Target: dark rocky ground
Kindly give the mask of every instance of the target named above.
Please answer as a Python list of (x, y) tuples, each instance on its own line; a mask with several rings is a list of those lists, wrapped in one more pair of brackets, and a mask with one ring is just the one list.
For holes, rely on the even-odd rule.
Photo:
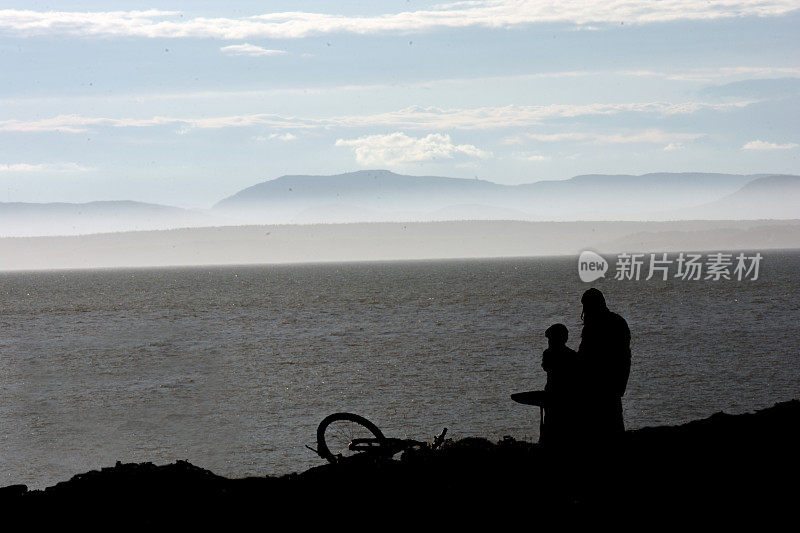
[(610, 520), (619, 523), (652, 524), (681, 517), (730, 523), (746, 517), (762, 519), (794, 515), (800, 500), (798, 451), (800, 447), (800, 401), (794, 399), (754, 413), (735, 415), (720, 414), (679, 426), (647, 428), (629, 432), (613, 448), (591, 442), (566, 452), (508, 438), (496, 443), (473, 438), (449, 441), (439, 450), (408, 451), (395, 460), (354, 459), (337, 465), (325, 464), (302, 473), (280, 477), (228, 479), (182, 461), (158, 467), (150, 463), (122, 464), (82, 474), (42, 491), (28, 491), (22, 486), (0, 488), (0, 508), (8, 523), (18, 520), (31, 527), (74, 523), (87, 527), (190, 526), (260, 524), (266, 529), (293, 525), (326, 524), (331, 529), (370, 529), (402, 524), (421, 525), (479, 523), (505, 524), (510, 518), (529, 525), (542, 521)]

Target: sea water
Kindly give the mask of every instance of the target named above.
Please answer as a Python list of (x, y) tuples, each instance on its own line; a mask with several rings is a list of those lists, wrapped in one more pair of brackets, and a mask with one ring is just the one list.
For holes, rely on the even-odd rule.
[(0, 273), (0, 486), (21, 482), (37, 489), (119, 461), (169, 463), (182, 458), (226, 476), (271, 475), (300, 471), (322, 461), (303, 445), (314, 445), (316, 424), (328, 413), (348, 410), (369, 417), (389, 436), (430, 439), (447, 426), (450, 435), (536, 440), (539, 410), (511, 402), (509, 393), (543, 388), (545, 377), (540, 365), (546, 327), (560, 321), (570, 329), (569, 345), (576, 349), (580, 339), (580, 294), (592, 284), (604, 291), (610, 308), (628, 320), (632, 334), (633, 367), (624, 403), (627, 428), (681, 423), (718, 412), (744, 412), (800, 396), (800, 251), (764, 252), (758, 280), (613, 280), (613, 272), (590, 285), (579, 281), (576, 257), (482, 260)]

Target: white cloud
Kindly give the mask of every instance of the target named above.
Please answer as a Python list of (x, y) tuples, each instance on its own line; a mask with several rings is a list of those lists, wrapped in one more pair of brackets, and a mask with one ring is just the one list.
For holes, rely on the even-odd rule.
[(528, 161), (537, 162), (545, 161), (550, 159), (550, 157), (534, 153), (520, 153), (516, 155), (517, 159)]
[[(538, 72), (531, 74), (430, 79), (404, 83), (403, 87), (418, 89), (441, 88), (452, 91), (463, 90), (463, 86), (474, 87), (476, 83), (494, 83), (499, 84), (524, 82), (547, 78), (568, 78), (606, 76), (659, 77), (668, 79), (694, 81), (714, 81), (722, 78), (753, 77), (767, 78), (772, 77), (800, 76), (800, 67), (741, 67), (723, 67), (670, 72), (659, 72), (647, 70), (595, 70)], [(368, 84), (322, 85), (243, 90), (211, 90), (187, 92), (149, 93), (118, 93), (101, 96), (39, 96), (6, 98), (2, 101), (7, 104), (30, 103), (43, 103), (97, 101), (115, 102), (119, 101), (140, 103), (152, 101), (190, 100), (225, 100), (242, 97), (246, 98), (282, 95), (301, 95), (328, 94), (340, 92), (360, 92), (369, 93), (397, 88), (397, 83), (374, 83)], [(301, 57), (311, 57), (313, 54), (301, 54)]]
[(42, 132), (46, 131), (67, 132), (75, 133), (86, 131), (88, 126), (109, 123), (113, 119), (96, 119), (73, 114), (71, 115), (59, 115), (51, 118), (32, 120), (27, 121), (16, 119), (11, 119), (0, 121), (0, 131), (29, 132)]
[(252, 139), (260, 142), (272, 140), (289, 141), (297, 140), (299, 137), (289, 132), (281, 134), (275, 133), (270, 134), (266, 136), (257, 136)]
[(768, 142), (760, 140), (753, 140), (743, 145), (742, 148), (744, 150), (786, 150), (795, 148), (799, 146), (797, 143), (790, 143), (780, 144)]
[(180, 12), (156, 10), (100, 12), (80, 12), (16, 10), (0, 10), (0, 30), (23, 36), (62, 34), (85, 36), (113, 36), (157, 38), (202, 38), (235, 39), (258, 38), (287, 39), (334, 33), (368, 34), (421, 32), (442, 28), (463, 28), (470, 27), (505, 28), (538, 23), (566, 23), (578, 25), (615, 24), (641, 24), (688, 20), (709, 20), (757, 16), (778, 16), (797, 10), (800, 6), (796, 0), (720, 0), (704, 2), (689, 0), (650, 1), (646, 0), (608, 0), (600, 3), (583, 0), (564, 0), (557, 2), (538, 0), (485, 0), (444, 4), (425, 10), (409, 11), (370, 16), (353, 16), (300, 12), (279, 12), (239, 18), (182, 17)]
[(394, 166), (407, 163), (427, 161), (438, 159), (452, 159), (457, 156), (484, 158), (490, 157), (491, 153), (467, 144), (457, 145), (453, 143), (449, 135), (439, 134), (431, 134), (420, 138), (408, 136), (401, 131), (384, 135), (371, 135), (353, 139), (338, 139), (334, 145), (353, 148), (358, 163), (365, 166)]
[(499, 140), (500, 144), (511, 145), (519, 145), (525, 142), (522, 136), (518, 135), (511, 136), (505, 137)]
[(492, 80), (500, 81), (551, 78), (568, 78), (604, 76), (652, 77), (680, 81), (707, 82), (725, 78), (762, 78), (792, 76), (800, 76), (800, 67), (790, 66), (721, 66), (686, 69), (686, 70), (659, 71), (647, 69), (597, 70), (563, 71), (539, 72), (531, 74), (520, 74), (505, 76), (488, 77), (473, 79), (452, 79), (435, 80), (425, 83), (430, 84), (438, 84), (464, 81), (468, 82)]
[(230, 127), (245, 127), (261, 125), (266, 125), (278, 128), (291, 128), (318, 127), (312, 123), (305, 123), (301, 119), (285, 118), (272, 114), (237, 115), (211, 118), (192, 118), (156, 116), (148, 118), (87, 117), (74, 114), (70, 115), (60, 115), (50, 118), (28, 121), (13, 119), (0, 121), (0, 131), (31, 132), (47, 132), (52, 131), (73, 133), (86, 131), (90, 128), (97, 126), (120, 127), (138, 127), (175, 126), (179, 128), (179, 133), (185, 133), (189, 128), (212, 129)]
[[(751, 106), (752, 100), (727, 103), (709, 103), (699, 102), (665, 103), (660, 102), (574, 105), (558, 104), (539, 106), (515, 106), (443, 109), (434, 107), (413, 106), (399, 110), (368, 115), (349, 115), (321, 118), (285, 117), (275, 114), (255, 114), (197, 118), (156, 116), (149, 118), (84, 117), (79, 115), (59, 115), (55, 117), (27, 121), (16, 119), (0, 121), (0, 131), (34, 132), (47, 131), (82, 132), (93, 126), (131, 127), (174, 126), (182, 128), (215, 129), (233, 127), (267, 126), (276, 129), (345, 128), (385, 127), (422, 130), (469, 130), (522, 127), (540, 124), (552, 119), (632, 113), (656, 116), (690, 114), (705, 110), (723, 111)], [(659, 136), (656, 129), (642, 135), (656, 137), (649, 141), (622, 135), (597, 136), (597, 142), (610, 143), (637, 142), (669, 142), (666, 136)], [(676, 135), (700, 136), (698, 134), (671, 134)], [(679, 141), (688, 137), (677, 137)]]
[(297, 140), (298, 138), (297, 136), (291, 133), (287, 132), (288, 133), (280, 134), (274, 133), (269, 135), (269, 139), (275, 139), (284, 141), (288, 141)]
[(527, 139), (539, 142), (588, 142), (601, 145), (606, 144), (620, 144), (653, 143), (657, 144), (670, 143), (680, 144), (680, 141), (692, 141), (705, 135), (701, 133), (681, 133), (667, 132), (656, 129), (645, 130), (626, 133), (571, 132), (547, 134), (528, 133), (505, 139), (507, 144), (521, 144)]
[(680, 133), (666, 132), (654, 129), (628, 134), (613, 134), (599, 135), (593, 140), (597, 144), (622, 144), (645, 143), (653, 143), (657, 144), (666, 143), (672, 143), (676, 141), (689, 141), (697, 139), (705, 135), (701, 133)]
[(524, 138), (531, 140), (542, 142), (554, 142), (577, 141), (585, 141), (596, 137), (597, 135), (588, 133), (574, 132), (567, 133), (541, 134), (528, 133), (517, 137), (517, 144), (524, 142)]
[(718, 104), (698, 102), (689, 102), (674, 104), (655, 102), (651, 103), (594, 104), (576, 105), (557, 104), (538, 106), (516, 106), (445, 109), (415, 106), (396, 111), (367, 115), (334, 117), (328, 120), (329, 125), (347, 127), (389, 126), (416, 129), (440, 130), (453, 129), (485, 129), (523, 127), (538, 124), (550, 119), (569, 118), (627, 113), (662, 115), (691, 114), (701, 110), (724, 110), (748, 106), (753, 102), (741, 102)]
[(683, 150), (685, 147), (683, 143), (677, 142), (673, 142), (675, 143), (670, 143), (662, 149), (665, 151), (674, 151)]
[(719, 78), (738, 77), (750, 77), (763, 78), (777, 76), (795, 76), (800, 75), (800, 68), (796, 67), (763, 67), (742, 66), (738, 67), (728, 67), (697, 69), (681, 72), (666, 74), (664, 77), (671, 80), (709, 82)]
[(0, 172), (85, 172), (95, 170), (91, 168), (83, 166), (73, 162), (66, 162), (64, 163), (40, 163), (34, 164), (24, 163), (0, 164)]
[(282, 55), (287, 53), (286, 51), (273, 49), (269, 49), (246, 43), (238, 45), (232, 45), (221, 47), (220, 51), (228, 55), (256, 57)]

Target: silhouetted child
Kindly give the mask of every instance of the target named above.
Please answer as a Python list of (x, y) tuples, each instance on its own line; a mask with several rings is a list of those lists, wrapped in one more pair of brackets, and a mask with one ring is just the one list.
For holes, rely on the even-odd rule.
[(561, 323), (550, 326), (544, 333), (548, 341), (548, 348), (543, 352), (542, 361), (542, 367), (548, 375), (545, 389), (547, 400), (541, 441), (550, 443), (561, 442), (569, 438), (569, 433), (574, 424), (573, 415), (573, 408), (577, 398), (578, 380), (577, 371), (577, 353), (566, 345), (568, 338), (568, 329)]

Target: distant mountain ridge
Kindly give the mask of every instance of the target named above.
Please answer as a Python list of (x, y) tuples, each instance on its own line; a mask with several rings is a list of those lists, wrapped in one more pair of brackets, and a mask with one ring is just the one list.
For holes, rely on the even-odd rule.
[(117, 213), (136, 210), (148, 210), (154, 213), (162, 213), (169, 212), (176, 213), (180, 212), (185, 213), (190, 211), (181, 208), (164, 205), (125, 200), (116, 200), (114, 201), (95, 201), (79, 203), (59, 202), (47, 202), (43, 203), (33, 202), (0, 202), (0, 214), (11, 214), (18, 212), (33, 210), (45, 211), (78, 212), (96, 213), (110, 211)]
[(387, 170), (365, 170), (333, 175), (288, 175), (262, 182), (242, 190), (216, 204), (214, 208), (223, 208), (231, 205), (259, 203), (264, 201), (305, 199), (332, 201), (349, 198), (368, 198), (374, 194), (417, 194), (424, 192), (457, 193), (461, 191), (493, 191), (506, 186), (487, 181), (433, 176), (414, 176), (397, 174)]
[(84, 203), (0, 203), (0, 237), (63, 235), (251, 224), (290, 224), (483, 220), (556, 221), (582, 220), (800, 219), (800, 176), (771, 174), (742, 175), (714, 173), (652, 173), (641, 175), (581, 175), (565, 180), (547, 180), (517, 185), (506, 185), (478, 179), (402, 175), (386, 170), (363, 170), (328, 176), (286, 175), (248, 187), (220, 201), (210, 210), (202, 211), (131, 201), (100, 201)]
[(747, 182), (769, 174), (741, 175), (713, 173), (652, 173), (641, 175), (604, 175), (600, 174), (580, 175), (564, 180), (545, 180), (519, 185), (505, 185), (485, 180), (430, 176), (414, 176), (397, 174), (387, 170), (363, 170), (333, 175), (286, 175), (248, 187), (218, 202), (214, 209), (231, 205), (281, 199), (294, 199), (302, 195), (309, 199), (344, 197), (351, 195), (361, 197), (376, 192), (390, 193), (451, 192), (487, 192), (548, 191), (562, 187), (594, 189), (612, 187), (666, 187), (678, 185), (696, 187), (700, 184), (707, 186), (727, 186), (737, 188)]
[[(507, 185), (476, 179), (400, 175), (386, 170), (365, 170), (328, 176), (287, 175), (246, 188), (219, 202), (213, 207), (214, 211), (240, 217), (253, 223), (274, 223), (288, 218), (291, 222), (306, 222), (299, 214), (336, 205), (342, 212), (347, 205), (354, 215), (352, 219), (338, 217), (331, 222), (409, 220), (432, 220), (432, 213), (457, 211), (462, 219), (483, 219), (504, 212), (521, 219), (538, 220), (658, 218), (671, 210), (686, 208), (712, 202), (733, 193), (747, 183), (768, 176), (764, 174), (743, 175), (712, 173), (653, 173), (642, 175), (581, 175), (565, 180), (547, 180), (518, 185)], [(362, 217), (367, 212), (379, 213), (366, 220)], [(463, 206), (474, 206), (471, 211)]]
[(800, 218), (800, 176), (790, 175), (773, 175), (760, 178), (749, 182), (735, 192), (711, 203), (698, 207), (697, 211), (709, 219), (729, 218), (732, 213), (736, 214), (738, 218), (759, 219), (773, 218), (778, 219)]
[(132, 201), (96, 201), (84, 203), (68, 203), (58, 202), (52, 203), (0, 202), (0, 236), (66, 235), (127, 231), (165, 229), (180, 227), (193, 227), (209, 225), (212, 220), (209, 216), (202, 213), (176, 207)]

